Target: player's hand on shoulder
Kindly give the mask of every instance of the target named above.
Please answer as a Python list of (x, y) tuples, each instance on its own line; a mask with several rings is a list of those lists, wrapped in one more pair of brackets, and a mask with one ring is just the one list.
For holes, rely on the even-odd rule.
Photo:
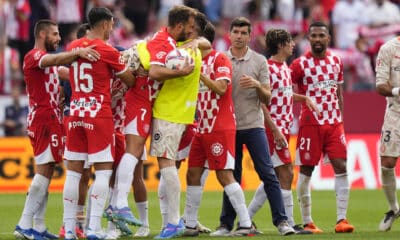
[(88, 60), (94, 62), (100, 59), (100, 54), (95, 50), (94, 49), (95, 45), (92, 45), (84, 48), (80, 48), (76, 50), (79, 56), (80, 57)]

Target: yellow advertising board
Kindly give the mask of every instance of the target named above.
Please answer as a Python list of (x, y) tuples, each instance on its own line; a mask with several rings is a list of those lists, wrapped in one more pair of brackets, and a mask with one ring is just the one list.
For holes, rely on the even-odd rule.
[[(34, 160), (32, 148), (30, 144), (29, 138), (21, 137), (9, 138), (0, 138), (0, 193), (11, 192), (26, 192), (34, 175)], [(254, 169), (248, 150), (244, 149), (242, 187), (246, 190), (255, 190), (258, 186), (260, 181)], [(149, 191), (157, 191), (159, 178), (159, 172), (156, 158), (149, 156), (144, 163), (144, 177), (146, 186)], [(62, 192), (63, 186), (65, 179), (65, 170), (63, 165), (57, 166), (50, 187), (50, 191)], [(216, 178), (215, 173), (211, 172), (208, 178), (205, 186), (205, 190), (213, 191), (222, 189)], [(179, 172), (182, 188), (184, 191), (186, 188), (186, 178), (187, 164), (185, 160), (181, 165)], [(290, 149), (294, 152), (295, 139), (292, 139)], [(146, 146), (149, 147), (149, 141)]]

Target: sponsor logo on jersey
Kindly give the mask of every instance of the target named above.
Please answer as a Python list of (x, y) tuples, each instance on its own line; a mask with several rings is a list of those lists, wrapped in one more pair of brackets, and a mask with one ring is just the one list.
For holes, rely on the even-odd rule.
[(221, 66), (223, 67), (218, 67), (217, 70), (217, 72), (221, 73), (225, 72), (226, 73), (230, 73), (230, 71), (229, 67)]
[(68, 129), (79, 127), (83, 127), (90, 130), (94, 130), (94, 128), (93, 124), (84, 122), (85, 121), (70, 121), (68, 124)]

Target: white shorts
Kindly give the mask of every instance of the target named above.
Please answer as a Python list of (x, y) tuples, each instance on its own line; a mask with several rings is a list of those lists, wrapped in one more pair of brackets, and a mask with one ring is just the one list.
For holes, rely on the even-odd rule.
[(386, 111), (382, 128), (380, 143), (380, 156), (395, 157), (399, 157), (400, 155), (400, 143), (399, 145), (400, 139), (400, 124), (399, 117), (400, 119), (400, 114), (396, 113), (392, 111)]
[(179, 145), (183, 134), (186, 128), (186, 124), (173, 123), (159, 119), (153, 118), (152, 125), (152, 135), (150, 149), (150, 155), (158, 157), (162, 157), (173, 160), (177, 160), (176, 158), (178, 154)]

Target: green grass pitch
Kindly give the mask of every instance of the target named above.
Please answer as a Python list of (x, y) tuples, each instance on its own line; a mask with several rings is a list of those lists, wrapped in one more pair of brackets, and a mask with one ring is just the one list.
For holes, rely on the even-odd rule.
[[(381, 190), (353, 190), (351, 193), (348, 214), (348, 219), (355, 227), (355, 232), (351, 234), (335, 234), (334, 229), (336, 218), (336, 207), (334, 191), (312, 191), (313, 206), (312, 213), (314, 221), (325, 233), (315, 235), (293, 235), (285, 237), (279, 236), (278, 232), (271, 222), (271, 218), (268, 204), (261, 209), (257, 214), (254, 219), (259, 229), (265, 233), (263, 235), (254, 237), (251, 239), (268, 239), (272, 240), (285, 238), (292, 239), (350, 239), (354, 240), (373, 239), (400, 239), (400, 220), (394, 223), (390, 232), (378, 232), (377, 227), (384, 213), (387, 209), (387, 205)], [(12, 233), (22, 211), (25, 199), (25, 194), (0, 194), (0, 215), (1, 219), (0, 228), (0, 239), (14, 239)], [(221, 192), (204, 192), (201, 206), (199, 220), (205, 225), (213, 229), (219, 224), (218, 218), (220, 211), (222, 195)], [(46, 218), (46, 222), (48, 227), (51, 232), (57, 233), (62, 222), (62, 216), (63, 210), (61, 193), (50, 194)], [(152, 239), (155, 235), (159, 233), (161, 223), (157, 195), (155, 192), (149, 192), (149, 217), (150, 221), (151, 235), (148, 239)], [(294, 213), (296, 222), (300, 224), (300, 214), (297, 203), (295, 200)], [(246, 199), (248, 204), (253, 194), (253, 192), (246, 192)], [(182, 193), (181, 199), (182, 213), (186, 193)], [(135, 209), (132, 196), (130, 196), (130, 206)], [(207, 235), (200, 235), (200, 238), (207, 239), (212, 238)], [(218, 239), (232, 239), (231, 237), (217, 238)], [(121, 238), (124, 239), (131, 239), (132, 237)], [(134, 226), (131, 230), (135, 231)], [(183, 239), (192, 239), (190, 238), (180, 238)], [(134, 209), (136, 217), (137, 212)]]

